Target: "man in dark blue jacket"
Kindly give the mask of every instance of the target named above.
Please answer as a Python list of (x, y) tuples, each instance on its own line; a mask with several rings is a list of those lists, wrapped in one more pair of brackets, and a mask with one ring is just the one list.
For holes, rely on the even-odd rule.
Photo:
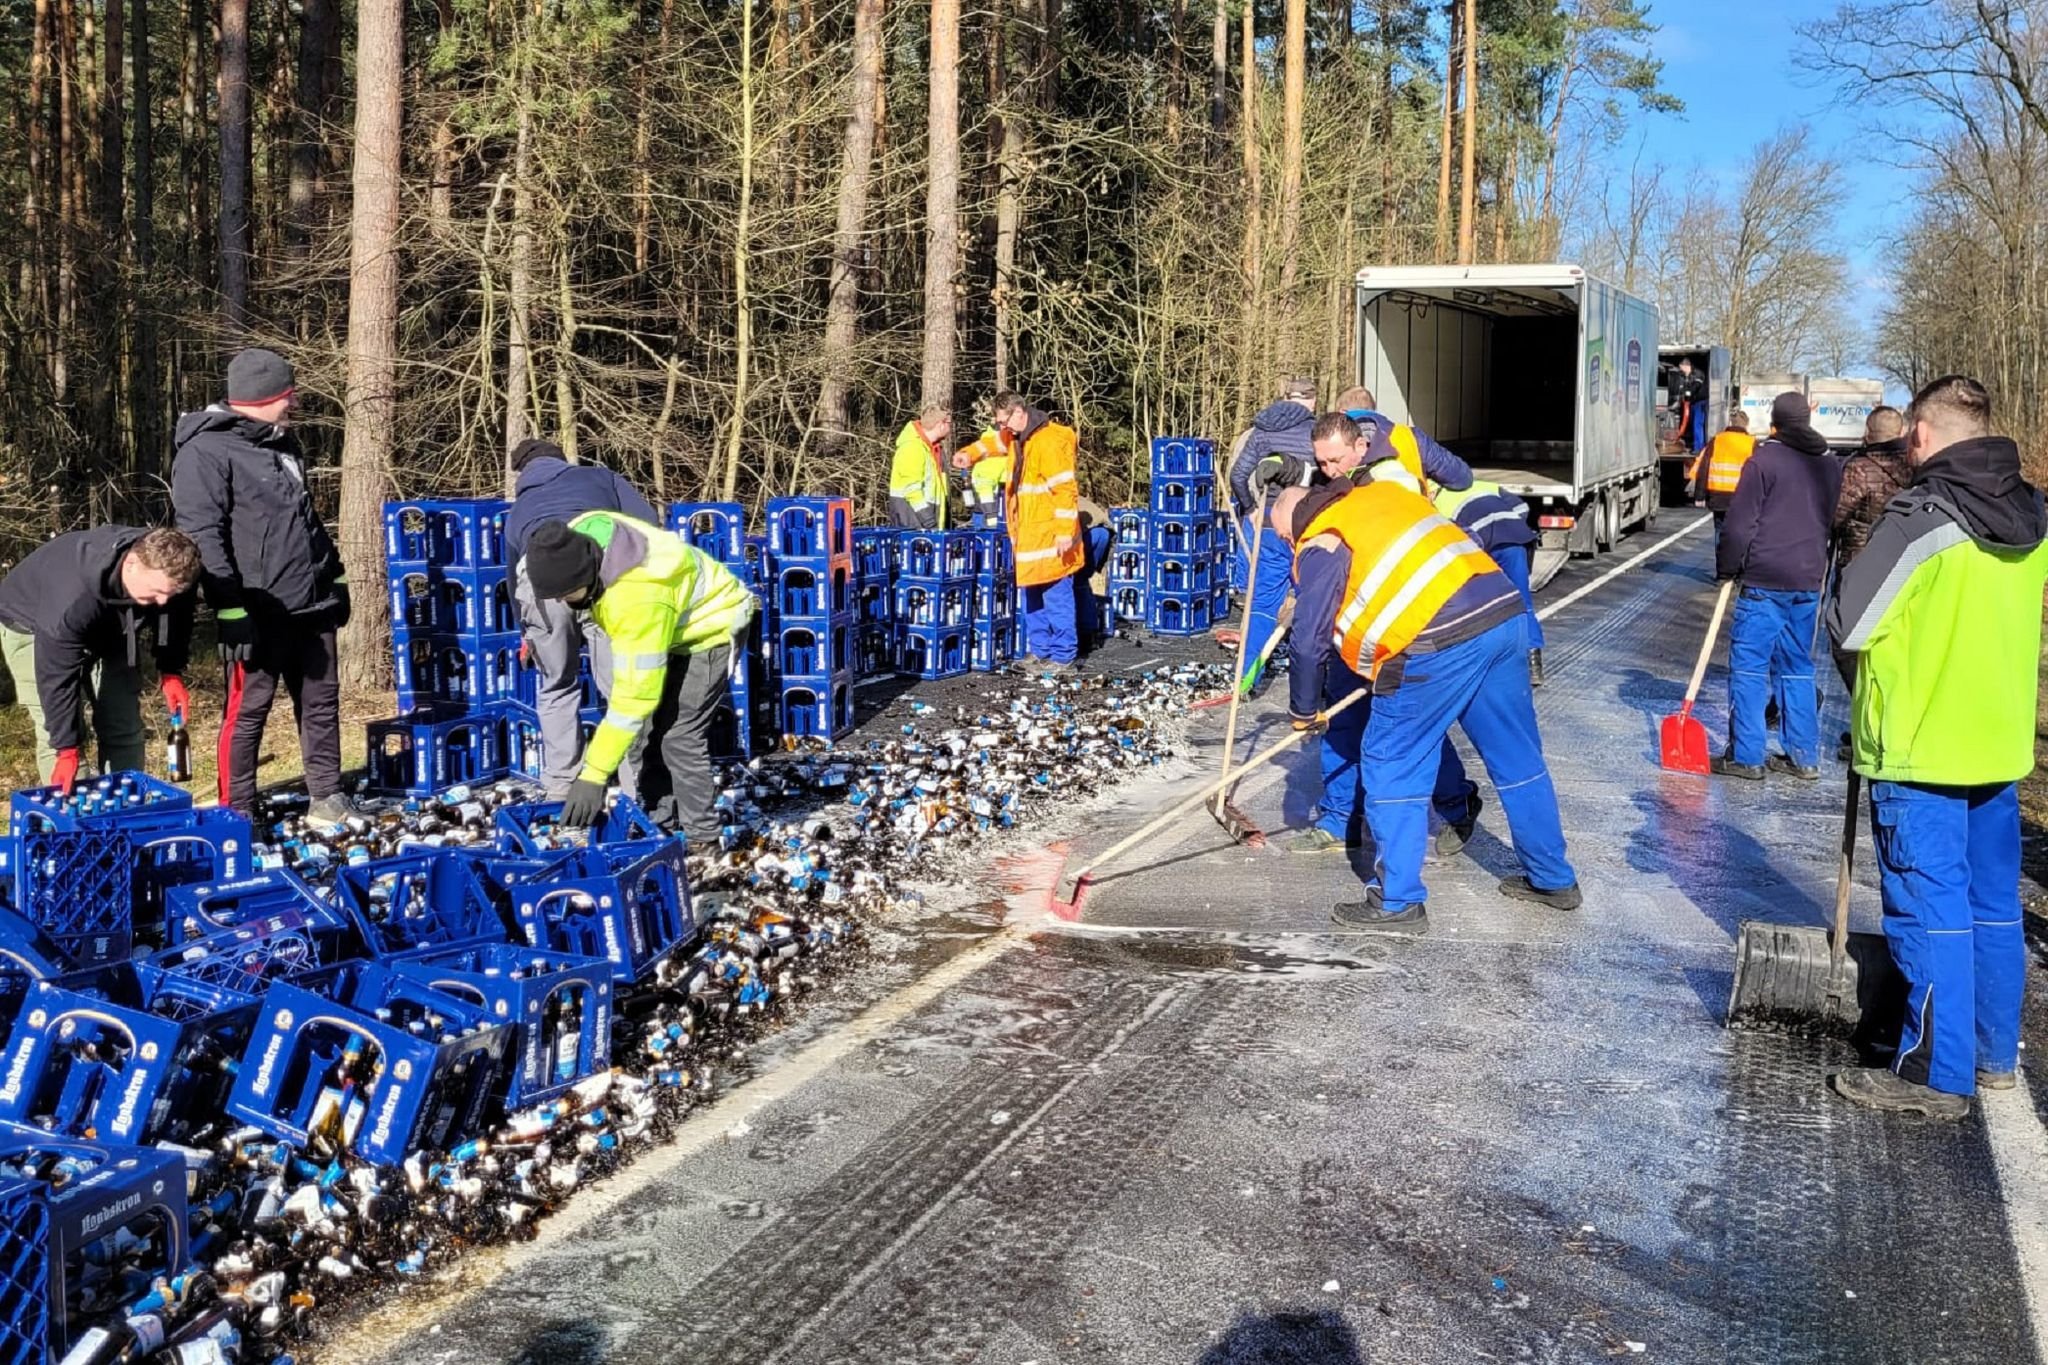
[[(558, 600), (539, 599), (532, 588), (524, 558), (527, 540), (534, 528), (547, 521), (567, 522), (586, 511), (616, 511), (656, 526), (664, 524), (660, 515), (622, 476), (600, 466), (568, 463), (559, 445), (531, 437), (514, 448), (509, 461), (516, 478), (514, 499), (505, 522), (506, 544), (514, 562), (514, 591), (527, 646), (539, 675), (537, 709), (542, 738), (545, 786), (552, 799), (564, 798), (581, 770), (582, 754), (580, 658), (586, 642), (591, 652), (592, 671), (600, 690), (609, 696), (611, 668), (609, 641), (582, 614)], [(638, 746), (619, 768), (624, 791), (637, 791)]]
[(1256, 540), (1259, 550), (1253, 576), (1244, 658), (1248, 675), (1278, 627), (1278, 619), (1292, 585), (1293, 558), (1291, 549), (1276, 535), (1264, 533), (1260, 524), (1273, 497), (1284, 487), (1308, 487), (1317, 478), (1311, 435), (1316, 418), (1315, 380), (1297, 376), (1283, 383), (1281, 397), (1258, 413), (1232, 459), (1228, 473), (1233, 509), (1239, 521), (1247, 553)]
[[(1818, 704), (1813, 661), (1819, 597), (1827, 572), (1831, 520), (1839, 489), (1840, 467), (1812, 426), (1806, 397), (1788, 390), (1773, 401), (1771, 435), (1745, 463), (1723, 526), (1717, 552), (1717, 578), (1739, 581), (1738, 603), (1731, 629), (1729, 668), (1730, 739), (1727, 752), (1711, 762), (1715, 774), (1761, 781), (1767, 768), (1810, 781), (1818, 779)], [(1784, 753), (1765, 760), (1767, 703), (1776, 701)]]

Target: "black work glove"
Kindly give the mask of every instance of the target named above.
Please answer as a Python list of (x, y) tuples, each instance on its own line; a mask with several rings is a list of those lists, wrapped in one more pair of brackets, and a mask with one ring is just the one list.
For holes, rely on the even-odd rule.
[(255, 633), (255, 625), (244, 608), (228, 608), (216, 612), (217, 635), (217, 649), (220, 659), (225, 663), (248, 662), (252, 656)]
[(1295, 456), (1276, 454), (1263, 457), (1254, 468), (1249, 481), (1262, 500), (1268, 500), (1280, 490), (1290, 487), (1306, 487), (1309, 482), (1307, 463)]
[(333, 590), (336, 604), (333, 611), (334, 626), (337, 631), (347, 626), (352, 616), (352, 600), (348, 584), (344, 579), (335, 583)]
[(572, 785), (563, 803), (561, 822), (567, 828), (588, 828), (594, 826), (605, 812), (606, 790), (604, 784), (579, 778)]

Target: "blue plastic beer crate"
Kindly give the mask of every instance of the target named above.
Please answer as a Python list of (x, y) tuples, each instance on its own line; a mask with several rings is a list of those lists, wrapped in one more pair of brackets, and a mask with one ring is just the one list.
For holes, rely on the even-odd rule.
[(854, 608), (854, 586), (850, 561), (820, 562), (779, 560), (776, 573), (773, 607), (777, 621), (797, 619), (821, 620), (850, 614)]
[(456, 785), (491, 780), (502, 773), (504, 760), (499, 750), (501, 735), (489, 715), (443, 706), (418, 709), (406, 715), (368, 724), (366, 765), (370, 790), (382, 794), (434, 795)]
[(49, 1281), (51, 1255), (51, 1228), (46, 1186), (33, 1179), (0, 1177), (0, 1365), (44, 1365), (48, 1358), (50, 1306)]
[(970, 666), (973, 672), (993, 672), (1015, 660), (1021, 649), (1021, 627), (1019, 618), (1014, 614), (1002, 614), (989, 618), (976, 620), (972, 628)]
[[(39, 1180), (47, 1211), (43, 1255), (50, 1360), (61, 1358), (108, 1302), (126, 1299), (113, 1276), (117, 1267), (140, 1286), (181, 1272), (189, 1266), (187, 1179), (183, 1156), (159, 1149), (61, 1137), (27, 1125), (0, 1122), (0, 1167), (22, 1171), (60, 1171), (62, 1179)], [(0, 1262), (10, 1258), (13, 1248), (0, 1248)]]
[(746, 511), (741, 504), (732, 502), (675, 502), (667, 508), (667, 529), (679, 534), (689, 543), (728, 565), (744, 563)]
[(1152, 586), (1156, 593), (1168, 596), (1192, 596), (1208, 594), (1212, 586), (1215, 572), (1213, 563), (1208, 558), (1168, 556), (1163, 553), (1152, 558)]
[(431, 947), (464, 946), (481, 942), (507, 942), (512, 936), (510, 921), (503, 911), (503, 898), (488, 881), (486, 863), (492, 855), (477, 855), (465, 849), (431, 849), (339, 868), (336, 878), (336, 903), (351, 915), (369, 953), (383, 960)]
[(837, 739), (850, 732), (854, 724), (853, 697), (853, 674), (850, 668), (842, 672), (804, 675), (785, 675), (779, 680), (778, 715), (780, 732), (785, 736), (802, 738)]
[(898, 627), (898, 672), (932, 680), (958, 676), (970, 671), (973, 661), (973, 625), (963, 620), (957, 623), (934, 625), (903, 624)]
[(895, 619), (900, 626), (925, 628), (967, 625), (975, 614), (975, 579), (971, 576), (932, 578), (904, 574), (895, 585)]
[[(559, 823), (563, 805), (559, 800), (500, 806), (495, 816), (496, 828), (522, 856), (554, 858), (561, 852), (581, 842), (581, 835), (566, 831)], [(639, 804), (623, 792), (614, 792), (596, 825), (589, 832), (589, 839), (600, 844), (657, 839), (664, 833)]]
[(1197, 635), (1209, 629), (1213, 623), (1211, 597), (1205, 592), (1198, 595), (1177, 595), (1154, 591), (1150, 598), (1147, 617), (1148, 628), (1155, 634), (1181, 636)]
[(494, 718), (499, 730), (499, 752), (506, 774), (539, 782), (545, 774), (544, 744), (536, 710), (532, 703), (520, 699), (495, 701), (486, 708), (486, 714)]
[(508, 503), (497, 499), (386, 502), (384, 509), (385, 556), (388, 563), (474, 568), (506, 565), (504, 531)]
[(1201, 438), (1182, 436), (1154, 437), (1150, 445), (1153, 477), (1212, 478), (1215, 472), (1215, 446), (1213, 441)]
[(885, 527), (860, 527), (853, 532), (856, 581), (863, 585), (874, 583), (886, 584), (898, 570), (900, 562), (900, 534), (897, 529)]
[(32, 1123), (61, 1134), (135, 1144), (186, 1140), (192, 1130), (211, 1122), (225, 1093), (229, 1069), (222, 1064), (240, 1055), (253, 1021), (256, 999), (226, 987), (199, 982), (144, 963), (121, 963), (99, 971), (33, 985), (18, 1010), (0, 1082), (0, 1120)]
[(393, 963), (390, 970), (443, 992), (478, 1001), (492, 1019), (514, 1025), (514, 1063), (507, 1068), (505, 1106), (515, 1110), (546, 1101), (610, 1066), (613, 967), (604, 958), (557, 953), (522, 945), (492, 945), (430, 953)]
[(357, 959), (363, 955), (362, 939), (349, 917), (342, 911), (314, 897), (273, 909), (231, 927), (197, 936), (150, 956), (148, 963), (176, 975), (258, 996), (276, 982), (291, 980), (339, 962)]
[(1211, 477), (1177, 477), (1155, 476), (1151, 486), (1151, 507), (1153, 512), (1162, 516), (1178, 517), (1182, 516), (1201, 517), (1211, 515), (1214, 505), (1214, 483)]
[(1155, 555), (1168, 555), (1184, 557), (1203, 555), (1220, 548), (1217, 541), (1215, 519), (1210, 516), (1175, 516), (1155, 515), (1151, 521), (1151, 549)]
[(73, 831), (118, 828), (128, 832), (185, 828), (195, 804), (191, 792), (140, 771), (125, 771), (79, 781), (71, 798), (62, 797), (55, 787), (23, 788), (11, 793), (9, 834), (17, 837), (33, 830)]
[(863, 622), (856, 627), (854, 650), (854, 671), (857, 678), (866, 678), (893, 672), (895, 628), (891, 622)]
[(1151, 516), (1149, 509), (1143, 508), (1119, 507), (1110, 509), (1110, 526), (1113, 546), (1149, 551), (1151, 540), (1150, 532)]
[(326, 909), (328, 902), (294, 871), (275, 866), (230, 879), (172, 887), (167, 893), (164, 920), (166, 947), (177, 948), (193, 940), (258, 921), (278, 913)]
[[(356, 997), (364, 1003), (349, 1004), (294, 984), (273, 985), (261, 1000), (255, 1027), (224, 1109), (232, 1117), (282, 1141), (305, 1147), (316, 1131), (330, 1127), (342, 1145), (376, 1165), (394, 1166), (418, 1149), (445, 1150), (479, 1133), (510, 1046), (509, 1028), (476, 1021), (481, 1011), (451, 997), (419, 998), (428, 989), (365, 963), (321, 982), (327, 990)], [(418, 1020), (430, 1014), (463, 1029), (423, 1037), (376, 1016), (379, 1009)]]
[(1109, 585), (1108, 597), (1111, 609), (1117, 619), (1138, 624), (1148, 623), (1151, 597), (1149, 585), (1142, 583), (1116, 582)]
[(857, 626), (854, 617), (850, 613), (833, 618), (809, 618), (779, 623), (774, 652), (776, 673), (784, 678), (844, 672), (853, 668), (853, 644)]
[(851, 560), (853, 524), (851, 499), (830, 495), (772, 498), (766, 505), (768, 544), (779, 562), (791, 558)]
[(1013, 577), (1006, 574), (981, 574), (974, 581), (971, 608), (972, 618), (977, 622), (999, 616), (1013, 616), (1019, 609), (1019, 594)]
[(1107, 581), (1144, 584), (1149, 585), (1151, 578), (1150, 567), (1152, 556), (1148, 547), (1113, 542), (1104, 570)]
[(513, 888), (513, 913), (526, 944), (549, 951), (604, 959), (620, 982), (641, 983), (657, 978), (673, 951), (695, 938), (700, 927), (692, 907), (682, 839), (662, 839), (587, 846), (564, 855), (546, 873)]

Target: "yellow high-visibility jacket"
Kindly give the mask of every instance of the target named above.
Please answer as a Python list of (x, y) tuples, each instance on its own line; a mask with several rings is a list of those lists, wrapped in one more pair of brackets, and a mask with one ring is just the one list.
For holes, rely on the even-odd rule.
[(612, 511), (591, 511), (571, 519), (570, 528), (597, 541), (604, 552), (599, 576), (604, 587), (589, 611), (609, 639), (612, 653), (612, 683), (606, 713), (585, 751), (581, 779), (601, 784), (610, 778), (658, 708), (671, 656), (703, 652), (738, 641), (757, 609), (753, 593), (729, 569), (676, 534)]
[(920, 422), (912, 421), (904, 426), (897, 439), (890, 471), (889, 500), (896, 524), (909, 529), (945, 529), (947, 509), (947, 487), (944, 466), (935, 445), (925, 434)]

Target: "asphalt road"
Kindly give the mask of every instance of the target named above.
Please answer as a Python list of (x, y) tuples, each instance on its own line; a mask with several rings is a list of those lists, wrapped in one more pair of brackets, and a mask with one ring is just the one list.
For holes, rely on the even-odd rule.
[[(1058, 856), (1020, 859), (919, 921), (887, 927), (875, 972), (822, 1003), (756, 1060), (754, 1079), (692, 1118), (675, 1145), (577, 1201), (529, 1246), (467, 1258), (457, 1279), (410, 1293), (325, 1343), (322, 1358), (415, 1362), (1268, 1362), (2030, 1362), (2048, 1278), (2048, 1136), (2025, 1089), (1955, 1126), (1851, 1111), (1823, 1088), (1847, 1048), (1724, 1030), (1734, 930), (1744, 916), (1819, 923), (1830, 901), (1842, 774), (1830, 757), (1821, 784), (1722, 785), (1658, 772), (1655, 721), (1675, 707), (1712, 599), (1706, 534), (1695, 530), (1602, 582), (1600, 576), (1687, 524), (1673, 519), (1606, 560), (1568, 567), (1546, 591), (1549, 677), (1538, 706), (1587, 905), (1571, 916), (1505, 901), (1492, 888), (1513, 863), (1494, 801), (1467, 856), (1429, 867), (1432, 931), (1419, 939), (1332, 933), (1328, 905), (1357, 895), (1358, 873), (1342, 856), (1243, 850), (1198, 817), (1093, 890), (1073, 926), (1043, 914)], [(1079, 851), (1105, 847), (1214, 762), (1221, 715), (1199, 720), (1196, 753), (1071, 822)], [(1314, 797), (1307, 763), (1279, 764), (1283, 778), (1245, 789), (1240, 802), (1268, 829), (1302, 825)], [(1277, 695), (1246, 718), (1256, 744), (1286, 732)], [(1709, 732), (1720, 729), (1726, 676), (1716, 666), (1703, 696)], [(1858, 875), (1860, 927), (1876, 928), (1875, 882)], [(2031, 1010), (2029, 1060), (2048, 1044), (2048, 1016)]]

